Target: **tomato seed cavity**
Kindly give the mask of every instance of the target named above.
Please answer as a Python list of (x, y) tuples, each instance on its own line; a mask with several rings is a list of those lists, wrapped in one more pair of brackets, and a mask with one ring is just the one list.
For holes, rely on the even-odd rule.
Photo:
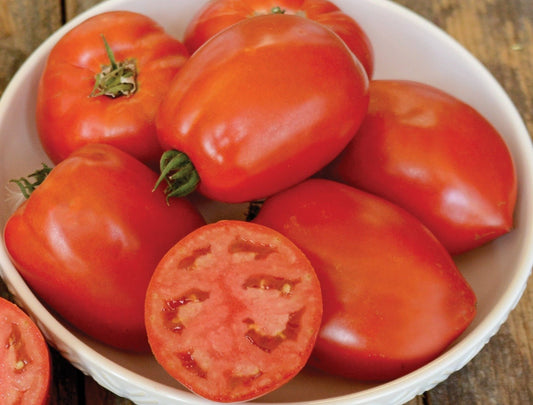
[(177, 356), (181, 363), (184, 368), (188, 371), (196, 375), (201, 378), (206, 379), (207, 377), (207, 372), (201, 368), (193, 357), (193, 352), (189, 350), (189, 351), (177, 353)]
[(25, 366), (31, 362), (30, 358), (26, 350), (24, 343), (21, 338), (22, 333), (18, 325), (12, 322), (11, 327), (11, 332), (6, 341), (5, 345), (6, 349), (10, 349), (14, 351), (14, 358), (15, 358), (13, 366), (15, 373), (20, 373), (24, 370)]
[(165, 301), (165, 305), (163, 306), (162, 311), (165, 317), (167, 328), (173, 332), (180, 334), (182, 333), (185, 327), (179, 315), (179, 311), (182, 306), (193, 303), (200, 303), (208, 299), (211, 293), (197, 289), (191, 289), (179, 298)]
[(252, 288), (264, 290), (278, 290), (281, 296), (289, 296), (300, 281), (299, 279), (295, 280), (292, 280), (281, 277), (277, 277), (264, 274), (266, 275), (258, 275), (249, 277), (243, 284), (243, 289)]
[(249, 318), (244, 319), (243, 322), (249, 326), (245, 336), (250, 342), (265, 352), (270, 353), (286, 340), (296, 340), (300, 329), (301, 318), (305, 309), (303, 308), (295, 312), (290, 313), (288, 321), (284, 330), (274, 335), (263, 334), (253, 319)]
[(209, 244), (208, 246), (196, 249), (195, 249), (191, 255), (184, 258), (178, 263), (178, 269), (192, 270), (194, 267), (197, 259), (201, 257), (211, 253), (211, 247)]
[(278, 252), (278, 250), (270, 245), (262, 243), (250, 241), (237, 236), (233, 242), (228, 246), (228, 251), (230, 254), (239, 253), (254, 253), (254, 260), (263, 260), (267, 258), (270, 254)]

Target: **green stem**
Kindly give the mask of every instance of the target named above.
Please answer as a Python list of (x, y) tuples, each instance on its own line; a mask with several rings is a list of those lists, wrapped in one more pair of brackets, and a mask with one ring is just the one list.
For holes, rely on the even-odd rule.
[(114, 98), (124, 95), (129, 96), (135, 93), (137, 88), (136, 78), (137, 74), (136, 62), (131, 58), (121, 62), (117, 62), (112, 50), (104, 36), (102, 35), (106, 52), (111, 64), (102, 66), (102, 71), (95, 76), (95, 83), (92, 91), (89, 97), (96, 97), (104, 95)]
[[(21, 192), (26, 199), (28, 199), (33, 191), (42, 183), (51, 171), (52, 169), (44, 163), (42, 163), (43, 168), (39, 169), (27, 176), (27, 178), (23, 177), (16, 179), (11, 179), (10, 182), (17, 184)], [(29, 180), (32, 179), (33, 181)]]
[(164, 179), (168, 183), (164, 191), (168, 201), (170, 197), (183, 197), (191, 193), (195, 190), (200, 179), (197, 172), (189, 158), (185, 153), (174, 150), (170, 150), (163, 153), (160, 162), (160, 175), (155, 185), (153, 190), (157, 189)]
[(276, 7), (272, 7), (271, 12), (271, 14), (285, 14), (286, 10), (285, 10), (278, 6), (274, 6)]

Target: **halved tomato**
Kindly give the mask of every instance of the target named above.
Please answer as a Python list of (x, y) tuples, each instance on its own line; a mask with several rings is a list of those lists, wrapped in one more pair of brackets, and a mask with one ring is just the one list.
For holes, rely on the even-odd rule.
[(155, 357), (168, 373), (194, 392), (214, 401), (227, 402), (248, 400), (272, 391), (292, 378), (303, 368), (312, 350), (321, 321), (322, 303), (320, 286), (313, 268), (303, 253), (289, 240), (277, 232), (263, 226), (242, 221), (226, 220), (207, 225), (194, 231), (179, 242), (168, 252), (156, 269), (147, 291), (145, 319), (150, 344)]

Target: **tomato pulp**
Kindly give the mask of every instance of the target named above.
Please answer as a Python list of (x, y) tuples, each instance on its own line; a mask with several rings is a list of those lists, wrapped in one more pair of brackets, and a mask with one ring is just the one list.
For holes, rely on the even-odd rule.
[(259, 225), (241, 221), (225, 220), (204, 226), (186, 236), (169, 251), (158, 266), (149, 285), (146, 298), (146, 321), (149, 340), (155, 357), (172, 376), (194, 392), (214, 401), (227, 402), (248, 400), (274, 390), (296, 375), (305, 364), (312, 350), (321, 321), (322, 305), (320, 286), (315, 273), (307, 258), (293, 243), (277, 232)]

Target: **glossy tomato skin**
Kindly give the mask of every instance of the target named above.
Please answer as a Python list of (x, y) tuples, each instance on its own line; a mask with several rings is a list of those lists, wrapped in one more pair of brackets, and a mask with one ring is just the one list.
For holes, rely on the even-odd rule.
[(379, 195), (396, 203), (415, 215), (430, 229), (452, 254), (459, 254), (484, 244), (510, 231), (513, 226), (513, 215), (517, 192), (517, 179), (512, 156), (501, 136), (492, 125), (473, 108), (439, 89), (420, 83), (410, 81), (379, 80), (371, 82), (370, 89), (371, 98), (368, 114), (356, 135), (341, 156), (329, 167), (330, 175), (335, 179)]
[(374, 54), (371, 41), (359, 24), (330, 1), (324, 0), (217, 0), (207, 2), (205, 6), (196, 14), (186, 27), (184, 43), (191, 54), (210, 38), (227, 27), (244, 19), (272, 13), (275, 8), (286, 14), (294, 14), (305, 17), (322, 24), (338, 34), (363, 65), (369, 78), (373, 76), (374, 60)]
[(306, 255), (313, 265), (321, 283), (324, 305), (323, 321), (310, 363), (330, 373), (360, 380), (383, 381), (401, 376), (436, 358), (470, 324), (476, 313), (476, 296), (455, 265), (447, 251), (417, 219), (392, 203), (344, 184), (322, 179), (312, 179), (267, 199), (254, 221), (279, 231), (293, 241)]
[(222, 220), (202, 227), (183, 238), (165, 255), (154, 273), (146, 294), (146, 320), (148, 336), (154, 355), (167, 372), (191, 390), (208, 399), (220, 402), (235, 402), (248, 400), (260, 396), (277, 388), (295, 376), (304, 366), (311, 353), (319, 329), (322, 313), (322, 299), (319, 281), (308, 259), (293, 243), (274, 230), (252, 223), (234, 220)]
[(156, 123), (161, 144), (166, 149), (176, 149), (188, 155), (200, 176), (199, 191), (207, 197), (224, 202), (241, 202), (265, 197), (308, 177), (334, 159), (347, 144), (361, 123), (368, 106), (368, 80), (365, 72), (342, 41), (328, 29), (308, 19), (292, 15), (267, 15), (244, 20), (232, 26), (212, 39), (197, 51), (175, 78), (159, 110)]
[(134, 351), (149, 351), (144, 324), (144, 296), (151, 276), (159, 260), (174, 243), (190, 231), (206, 223), (189, 201), (178, 199), (173, 200), (167, 205), (163, 191), (151, 192), (158, 174), (131, 156), (110, 145), (90, 144), (79, 149), (55, 167), (44, 181), (8, 220), (4, 232), (6, 247), (15, 265), (30, 287), (52, 308), (67, 321), (94, 338), (116, 347)]
[(9, 301), (0, 297), (0, 350), (0, 403), (5, 404), (40, 405), (49, 404), (49, 391), (51, 376), (51, 363), (49, 350), (42, 334), (31, 318), (16, 305)]
[[(54, 163), (58, 163), (79, 147), (88, 143), (107, 143), (126, 151), (145, 163), (153, 165), (159, 161), (162, 151), (156, 137), (154, 119), (158, 106), (171, 80), (188, 58), (188, 52), (182, 43), (168, 34), (156, 22), (144, 15), (127, 11), (114, 11), (97, 15), (84, 21), (62, 37), (50, 52), (39, 84), (37, 96), (37, 127), (41, 142), (47, 154)], [(90, 97), (95, 83), (95, 75), (101, 71), (102, 66), (110, 64), (103, 41), (102, 34), (112, 49), (117, 62), (131, 58), (135, 60), (137, 69), (137, 90), (133, 95), (113, 98), (106, 96)]]

